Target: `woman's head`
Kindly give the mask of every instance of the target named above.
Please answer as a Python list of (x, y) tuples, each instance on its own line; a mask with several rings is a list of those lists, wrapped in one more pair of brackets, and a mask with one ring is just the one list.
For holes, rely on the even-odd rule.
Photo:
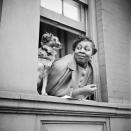
[(76, 61), (76, 63), (80, 65), (81, 66), (86, 67), (88, 63), (89, 60), (90, 62), (92, 55), (94, 55), (97, 51), (97, 49), (96, 49), (94, 44), (93, 41), (88, 38), (89, 37), (84, 36), (82, 37), (80, 37), (76, 40), (75, 41), (73, 44), (74, 57)]
[(94, 43), (89, 37), (85, 36), (80, 36), (75, 40), (74, 41), (72, 47), (72, 48), (74, 52), (76, 48), (79, 43), (83, 41), (87, 41), (91, 43), (92, 45), (92, 55), (95, 55), (97, 53), (97, 49), (95, 48), (95, 44)]

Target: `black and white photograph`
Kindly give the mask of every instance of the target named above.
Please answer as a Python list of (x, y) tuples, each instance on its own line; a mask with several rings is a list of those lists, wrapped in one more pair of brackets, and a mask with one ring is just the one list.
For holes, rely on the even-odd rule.
[(0, 0), (0, 131), (131, 131), (131, 0)]

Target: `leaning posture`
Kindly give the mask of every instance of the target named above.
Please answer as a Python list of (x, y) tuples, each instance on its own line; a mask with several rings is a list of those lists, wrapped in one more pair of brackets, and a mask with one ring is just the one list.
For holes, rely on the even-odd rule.
[(72, 46), (73, 48), (73, 53), (67, 55), (55, 62), (54, 63), (51, 70), (49, 74), (46, 90), (47, 94), (50, 95), (61, 97), (71, 97), (79, 99), (85, 99), (85, 100), (92, 96), (95, 92), (97, 88), (96, 83), (97, 85), (96, 78), (96, 72), (95, 65), (92, 60), (92, 56), (96, 54), (97, 50), (95, 47), (95, 45), (91, 39), (86, 36), (79, 36), (74, 42)]

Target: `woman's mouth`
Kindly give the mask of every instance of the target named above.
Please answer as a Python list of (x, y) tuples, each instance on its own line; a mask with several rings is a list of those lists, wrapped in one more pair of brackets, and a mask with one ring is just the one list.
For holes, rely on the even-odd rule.
[(77, 54), (78, 57), (83, 59), (83, 57), (84, 59), (86, 55), (84, 54), (79, 54), (81, 53)]

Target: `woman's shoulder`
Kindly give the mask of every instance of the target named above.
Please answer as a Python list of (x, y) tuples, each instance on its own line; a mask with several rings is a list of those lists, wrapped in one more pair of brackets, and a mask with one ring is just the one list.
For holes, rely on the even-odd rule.
[(63, 66), (67, 66), (72, 59), (73, 58), (73, 54), (69, 54), (67, 55), (66, 55), (58, 60), (54, 62), (54, 65), (59, 67)]
[(68, 65), (72, 56), (70, 53), (69, 55), (67, 55), (54, 62), (52, 66), (49, 74), (53, 75), (57, 75), (56, 76), (61, 74), (64, 73), (64, 70), (65, 72), (68, 67)]

